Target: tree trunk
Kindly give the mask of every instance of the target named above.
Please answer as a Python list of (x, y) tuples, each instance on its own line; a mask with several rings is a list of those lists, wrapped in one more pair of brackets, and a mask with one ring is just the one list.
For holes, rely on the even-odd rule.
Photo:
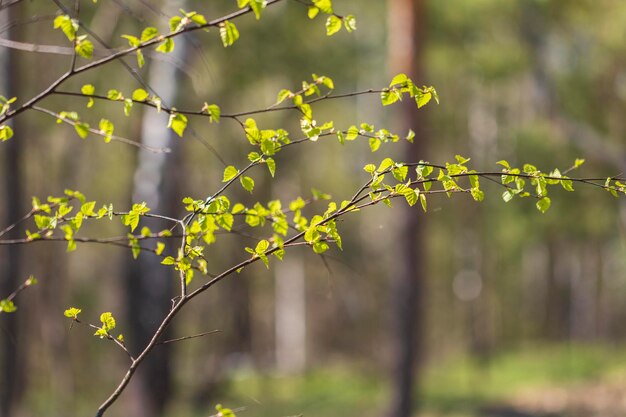
[[(164, 131), (168, 116), (154, 111), (147, 111), (144, 116), (141, 128), (142, 143), (156, 148), (167, 147), (173, 149), (170, 154), (152, 152), (141, 149), (138, 153), (138, 161), (134, 179), (132, 196), (133, 204), (145, 201), (154, 213), (173, 213), (179, 208), (181, 182), (179, 138), (174, 135), (171, 130)], [(137, 352), (145, 346), (170, 308), (174, 285), (178, 280), (171, 270), (161, 265), (159, 257), (142, 255), (136, 260), (129, 260), (127, 286), (128, 319), (131, 331), (128, 339), (133, 352)], [(149, 417), (162, 415), (171, 393), (172, 378), (170, 344), (156, 348), (137, 371), (137, 415)], [(180, 74), (170, 62), (158, 60), (151, 64), (148, 84), (154, 88), (165, 105), (172, 106), (176, 99), (177, 86), (180, 82)], [(184, 37), (178, 37), (170, 58), (184, 62), (186, 50)], [(171, 223), (151, 219), (141, 223), (156, 231), (172, 227)], [(164, 3), (164, 11), (185, 9), (185, 1), (169, 0)], [(177, 248), (172, 247), (170, 255), (176, 256)], [(171, 332), (171, 325), (167, 332)]]
[[(392, 417), (410, 417), (414, 405), (413, 397), (419, 360), (421, 355), (424, 335), (424, 291), (425, 287), (424, 248), (424, 219), (418, 205), (410, 208), (404, 204), (399, 211), (398, 240), (400, 246), (396, 272), (391, 276), (392, 336), (392, 401), (390, 411)], [(388, 61), (392, 74), (405, 73), (418, 84), (424, 82), (422, 63), (426, 18), (425, 13), (425, 0), (389, 0), (388, 5), (389, 57)], [(402, 108), (395, 130), (401, 132), (411, 129), (416, 132), (415, 144), (406, 143), (402, 159), (409, 161), (418, 161), (425, 158), (425, 120), (423, 111), (417, 111), (415, 103), (410, 100), (405, 100), (400, 104)]]
[[(19, 324), (23, 314), (0, 314), (0, 346), (2, 359), (0, 375), (0, 416), (5, 417), (11, 416), (23, 388), (24, 378), (24, 359), (21, 353), (26, 351)], [(20, 166), (23, 150), (21, 126), (13, 120), (8, 123), (13, 128), (15, 135), (12, 139), (2, 145), (2, 176), (4, 191), (3, 206), (5, 210), (1, 218), (3, 226), (11, 224), (24, 215), (23, 177)], [(0, 253), (0, 298), (7, 296), (19, 286), (24, 278), (21, 266), (22, 251), (20, 245), (10, 245), (4, 247)], [(0, 93), (9, 99), (20, 94), (17, 90), (19, 70), (15, 51), (5, 48), (0, 48)], [(16, 7), (0, 12), (0, 27), (7, 27), (9, 22), (17, 20)], [(24, 236), (24, 228), (18, 225), (5, 238), (20, 238)], [(3, 36), (11, 40), (15, 37), (16, 28), (9, 28)]]

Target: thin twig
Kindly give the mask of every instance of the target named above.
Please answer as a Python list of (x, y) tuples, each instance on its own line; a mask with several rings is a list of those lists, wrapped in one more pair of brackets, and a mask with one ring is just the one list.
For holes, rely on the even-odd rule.
[(187, 340), (195, 338), (202, 337), (208, 335), (223, 332), (220, 330), (212, 330), (214, 331), (210, 331), (194, 335), (181, 337), (173, 339), (170, 339), (156, 343), (156, 345), (163, 345), (176, 342)]

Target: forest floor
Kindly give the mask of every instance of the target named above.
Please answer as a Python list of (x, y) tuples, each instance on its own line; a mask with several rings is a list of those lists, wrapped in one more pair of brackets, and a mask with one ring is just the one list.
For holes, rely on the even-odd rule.
[[(494, 355), (487, 360), (479, 360), (466, 357), (444, 358), (440, 361), (432, 360), (426, 372), (421, 376), (422, 384), (417, 417), (626, 417), (626, 349), (622, 346), (590, 345), (553, 345), (549, 346), (531, 346), (525, 349)], [(372, 370), (371, 364), (351, 365), (340, 361), (299, 375), (261, 374), (248, 370), (235, 375), (211, 401), (243, 410), (238, 416), (271, 417), (295, 416), (316, 417), (380, 417), (388, 406), (390, 395), (387, 375), (381, 370)], [(167, 415), (194, 416), (199, 415), (179, 407)]]
[(490, 417), (619, 417), (626, 416), (626, 374), (612, 376), (598, 380), (582, 382), (566, 387), (546, 387), (538, 389), (527, 389), (514, 395), (511, 399), (501, 404), (483, 408), (481, 414)]

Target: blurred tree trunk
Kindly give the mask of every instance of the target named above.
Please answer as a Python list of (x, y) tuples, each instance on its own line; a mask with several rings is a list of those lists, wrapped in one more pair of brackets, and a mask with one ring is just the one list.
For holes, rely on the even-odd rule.
[[(307, 357), (306, 340), (307, 329), (306, 310), (306, 286), (304, 261), (300, 251), (295, 251), (281, 262), (277, 263), (274, 269), (275, 291), (275, 353), (276, 367), (280, 372), (296, 374), (305, 370)], [(275, 184), (275, 193), (281, 196), (281, 199), (285, 200), (296, 193), (298, 179), (292, 178)]]
[[(391, 277), (392, 321), (391, 327), (393, 383), (392, 401), (390, 412), (391, 417), (410, 417), (413, 406), (413, 393), (417, 378), (424, 336), (424, 291), (425, 287), (424, 248), (424, 218), (418, 210), (419, 205), (410, 208), (404, 204), (399, 209), (400, 220), (398, 226), (398, 261)], [(406, 74), (417, 83), (425, 82), (423, 68), (423, 53), (426, 17), (425, 12), (426, 0), (388, 0), (389, 68), (393, 75), (402, 72)], [(407, 143), (403, 155), (403, 160), (418, 161), (425, 158), (425, 119), (423, 111), (416, 111), (415, 102), (405, 99), (401, 104), (401, 109), (395, 130), (401, 132), (411, 129), (416, 132), (415, 144)]]
[[(11, 416), (22, 391), (24, 383), (24, 358), (22, 353), (26, 351), (20, 324), (24, 314), (0, 314), (1, 379), (0, 384), (0, 416), (5, 417)], [(18, 118), (9, 122), (16, 135), (2, 146), (2, 160), (3, 202), (4, 212), (1, 218), (3, 227), (13, 223), (24, 215), (23, 176), (20, 166), (23, 153), (22, 127)], [(16, 289), (25, 278), (21, 267), (22, 250), (20, 245), (10, 245), (2, 248), (0, 255), (0, 297), (6, 296)], [(18, 96), (17, 86), (21, 85), (18, 79), (20, 72), (15, 51), (7, 48), (0, 48), (0, 93), (7, 98)], [(8, 23), (19, 19), (16, 7), (11, 7), (0, 12), (0, 27), (9, 27)], [(5, 238), (16, 238), (24, 236), (24, 228), (18, 224)], [(10, 40), (16, 37), (17, 27), (11, 27), (2, 35)]]
[[(134, 178), (132, 196), (133, 203), (146, 202), (153, 212), (174, 213), (180, 209), (182, 178), (180, 160), (180, 139), (170, 130), (163, 129), (167, 122), (167, 115), (149, 110), (144, 115), (141, 128), (141, 143), (157, 148), (168, 147), (172, 149), (171, 153), (155, 153), (142, 149), (138, 151), (138, 161)], [(147, 343), (170, 308), (174, 285), (178, 282), (178, 277), (173, 275), (171, 269), (162, 266), (159, 257), (142, 255), (136, 260), (129, 259), (127, 286), (128, 319), (131, 330), (128, 339), (133, 352), (138, 352)], [(149, 417), (162, 415), (171, 393), (172, 378), (170, 345), (163, 345), (154, 350), (137, 371), (137, 415)], [(164, 105), (173, 107), (181, 79), (181, 75), (170, 61), (156, 60), (151, 63), (148, 84), (156, 90)], [(178, 37), (174, 51), (170, 55), (173, 61), (185, 62), (187, 50), (184, 37)], [(184, 0), (167, 0), (163, 6), (164, 13), (186, 8)], [(171, 223), (151, 219), (142, 223), (156, 231), (172, 227)], [(176, 256), (177, 247), (169, 247), (172, 256)], [(171, 325), (165, 337), (171, 332)]]

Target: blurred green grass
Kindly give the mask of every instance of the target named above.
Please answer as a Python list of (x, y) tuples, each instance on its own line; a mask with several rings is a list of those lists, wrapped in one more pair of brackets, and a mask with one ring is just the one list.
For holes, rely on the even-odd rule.
[[(569, 386), (580, 382), (601, 381), (619, 373), (626, 373), (626, 349), (596, 345), (561, 345), (557, 346), (537, 346), (497, 355), (488, 360), (479, 361), (466, 357), (460, 357), (431, 364), (424, 373), (422, 394), (420, 400), (422, 407), (421, 416), (471, 416), (494, 404), (502, 404), (522, 390)], [(240, 373), (233, 376), (225, 393), (217, 401), (232, 408), (243, 408), (237, 415), (261, 417), (308, 416), (322, 417), (351, 416), (365, 417), (382, 415), (389, 400), (388, 379), (383, 375), (344, 366), (332, 366), (314, 370), (298, 376)]]

